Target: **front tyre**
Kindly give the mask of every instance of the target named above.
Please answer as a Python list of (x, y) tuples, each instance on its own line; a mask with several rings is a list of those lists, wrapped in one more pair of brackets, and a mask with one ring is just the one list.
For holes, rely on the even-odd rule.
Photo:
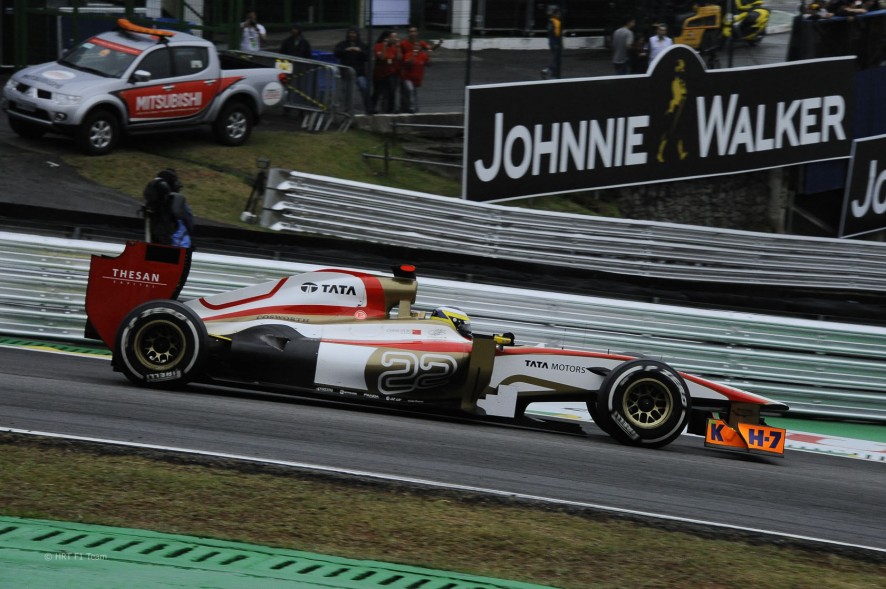
[(124, 373), (129, 380), (138, 385), (160, 387), (171, 387), (185, 384), (202, 374), (206, 363), (208, 338), (205, 325), (195, 312), (185, 305), (176, 301), (163, 300), (145, 303), (132, 310), (121, 324), (116, 337), (115, 348), (115, 366)]
[(606, 424), (602, 429), (624, 444), (654, 448), (665, 446), (677, 438), (685, 428), (690, 416), (691, 400), (687, 385), (679, 373), (665, 363), (646, 359), (638, 359), (621, 364), (606, 377), (597, 396), (596, 414)]
[(601, 415), (597, 405), (596, 398), (586, 401), (587, 408), (592, 420), (601, 431), (616, 439), (620, 439), (619, 432), (622, 430), (618, 430), (613, 421), (609, 418), (605, 418)]
[(109, 154), (115, 147), (119, 139), (120, 125), (116, 116), (107, 110), (98, 110), (91, 113), (85, 118), (76, 135), (76, 141), (83, 151), (89, 155), (98, 156)]
[(253, 114), (250, 108), (246, 104), (236, 101), (226, 105), (214, 125), (214, 132), (217, 140), (224, 145), (233, 146), (238, 146), (244, 143), (248, 139), (251, 134), (253, 125)]

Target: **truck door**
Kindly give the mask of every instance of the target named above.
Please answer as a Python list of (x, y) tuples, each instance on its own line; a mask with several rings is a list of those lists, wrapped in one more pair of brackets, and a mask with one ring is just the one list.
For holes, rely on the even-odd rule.
[(141, 70), (151, 73), (151, 81), (140, 83), (135, 81), (135, 87), (122, 91), (120, 95), (126, 105), (129, 124), (133, 127), (153, 125), (164, 122), (180, 122), (184, 119), (199, 119), (201, 114), (205, 113), (218, 93), (219, 80), (210, 69), (209, 47), (197, 46), (160, 46), (147, 53), (135, 67), (135, 71)]

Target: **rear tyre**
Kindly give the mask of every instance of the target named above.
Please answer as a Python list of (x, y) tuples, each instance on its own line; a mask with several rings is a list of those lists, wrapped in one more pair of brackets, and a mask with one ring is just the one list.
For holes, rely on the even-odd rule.
[(145, 303), (132, 310), (121, 324), (116, 337), (115, 348), (115, 366), (124, 373), (129, 380), (138, 385), (157, 387), (170, 387), (182, 385), (202, 375), (206, 363), (208, 338), (205, 325), (191, 308), (176, 301), (164, 300)]
[(597, 396), (596, 407), (597, 416), (603, 424), (601, 428), (623, 444), (653, 448), (665, 446), (678, 437), (686, 427), (690, 416), (691, 400), (686, 383), (676, 371), (665, 363), (646, 359), (638, 359), (621, 364), (606, 377)]
[(9, 116), (8, 121), (11, 129), (18, 135), (23, 138), (30, 139), (37, 139), (43, 136), (48, 131), (44, 126)]
[(83, 151), (89, 155), (98, 156), (110, 153), (116, 146), (119, 139), (120, 127), (118, 120), (113, 114), (106, 110), (99, 110), (89, 114), (84, 120), (76, 135), (76, 140)]
[(248, 139), (251, 134), (253, 125), (253, 112), (243, 103), (238, 101), (229, 104), (224, 107), (219, 117), (214, 124), (214, 132), (217, 140), (224, 145), (233, 146), (238, 146), (244, 143)]

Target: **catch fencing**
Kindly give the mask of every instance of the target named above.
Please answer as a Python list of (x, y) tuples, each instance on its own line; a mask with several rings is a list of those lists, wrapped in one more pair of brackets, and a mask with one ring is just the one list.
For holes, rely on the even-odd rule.
[[(660, 357), (680, 369), (787, 402), (793, 414), (886, 422), (886, 328), (743, 313), (706, 310), (432, 279), (419, 277), (418, 308), (429, 310), (440, 305), (457, 305), (473, 316), (475, 332), (514, 332), (519, 343), (541, 343), (553, 347), (632, 353)], [(124, 245), (33, 236), (0, 232), (0, 333), (12, 336), (82, 342), (85, 319), (84, 302), (90, 254), (119, 255)], [(180, 298), (187, 300), (319, 268), (312, 265), (198, 253), (194, 255), (191, 274)]]
[(803, 287), (841, 291), (886, 292), (886, 244), (879, 242), (804, 237), (559, 213), (474, 202), (273, 168), (265, 191), (261, 226), (280, 231), (315, 234), (360, 241), (582, 269), (603, 270), (610, 273), (693, 281)]

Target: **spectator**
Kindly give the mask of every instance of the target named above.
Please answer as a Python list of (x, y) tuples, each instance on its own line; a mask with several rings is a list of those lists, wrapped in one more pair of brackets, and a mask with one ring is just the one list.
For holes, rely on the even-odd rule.
[(189, 248), (192, 246), (191, 235), (194, 226), (193, 215), (184, 197), (181, 193), (182, 185), (174, 169), (168, 168), (159, 172), (155, 178), (148, 183), (144, 190), (144, 204), (142, 208), (145, 219), (146, 240), (151, 243)]
[(828, 7), (828, 11), (837, 16), (852, 17), (867, 13), (864, 0), (833, 0)]
[[(316, 90), (316, 80), (317, 72), (315, 68), (303, 63), (293, 63), (291, 72), (287, 81), (287, 105), (295, 107), (304, 105), (306, 101), (312, 100)], [(280, 46), (279, 53), (303, 59), (312, 59), (311, 45), (303, 35), (301, 27), (298, 23), (292, 23), (290, 33), (283, 41)]]
[(649, 38), (647, 51), (650, 64), (654, 61), (659, 54), (669, 47), (673, 45), (673, 40), (667, 36), (667, 25), (663, 24), (658, 24), (656, 28), (656, 34)]
[(407, 38), (401, 41), (400, 46), (402, 54), (401, 83), (401, 112), (412, 113), (418, 112), (417, 89), (421, 86), (426, 68), (430, 61), (430, 54), (443, 43), (439, 41), (433, 45), (419, 39), (417, 26), (409, 26)]
[(382, 111), (387, 114), (394, 114), (397, 110), (397, 91), (399, 86), (402, 62), (402, 56), (397, 33), (386, 29), (380, 35), (374, 47), (375, 63), (373, 73), (373, 83), (374, 87), (372, 100), (373, 112), (375, 113), (380, 99)]
[(347, 31), (345, 39), (337, 44), (334, 49), (334, 55), (342, 66), (351, 67), (355, 73), (355, 82), (361, 96), (364, 109), (368, 115), (372, 110), (369, 98), (369, 86), (366, 74), (366, 65), (369, 59), (369, 47), (360, 39), (358, 29), (352, 28)]
[(283, 54), (301, 58), (312, 59), (312, 51), (310, 43), (303, 35), (301, 27), (298, 23), (292, 23), (290, 34), (281, 44), (279, 52)]
[(825, 6), (817, 2), (813, 2), (805, 7), (803, 16), (805, 19), (814, 20), (827, 19), (833, 16), (825, 7)]
[(240, 47), (242, 51), (259, 51), (261, 48), (261, 44), (266, 38), (266, 30), (264, 26), (258, 23), (257, 16), (255, 11), (250, 11), (245, 14), (245, 19), (241, 24), (241, 42)]
[(548, 79), (553, 78), (558, 80), (561, 76), (562, 50), (562, 27), (561, 12), (559, 8), (554, 8), (549, 18), (547, 26), (547, 33), (549, 48), (552, 54), (552, 60), (550, 65), (541, 71), (543, 79)]
[(618, 29), (613, 33), (612, 40), (612, 60), (616, 75), (625, 75), (630, 72), (631, 66), (629, 52), (630, 48), (634, 45), (634, 35), (632, 30), (636, 23), (634, 17), (627, 17), (624, 21), (623, 26)]
[(628, 49), (628, 63), (629, 73), (646, 73), (650, 62), (648, 52), (648, 38), (637, 32), (634, 32), (634, 43)]

